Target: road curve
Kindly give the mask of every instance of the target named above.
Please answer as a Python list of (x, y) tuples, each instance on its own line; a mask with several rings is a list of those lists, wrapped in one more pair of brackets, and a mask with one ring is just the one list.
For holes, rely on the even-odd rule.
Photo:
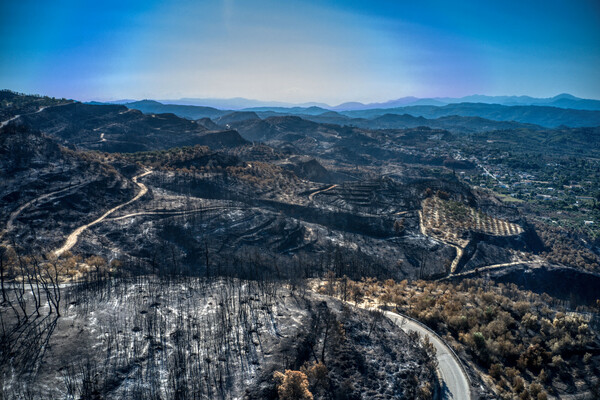
[(9, 218), (7, 221), (6, 226), (4, 230), (0, 232), (0, 238), (13, 229), (14, 222), (21, 212), (33, 204), (37, 202), (58, 194), (67, 191), (77, 188), (89, 183), (89, 181), (85, 181), (76, 185), (69, 186), (49, 193), (44, 194), (38, 197), (23, 204), (10, 214)]
[(22, 115), (15, 115), (9, 119), (1, 122), (0, 125), (0, 129), (2, 128), (12, 121), (15, 120), (21, 116)]
[(427, 234), (425, 226), (424, 217), (422, 210), (418, 211), (419, 218), (420, 232), (425, 236), (432, 238), (452, 247), (454, 247), (456, 251), (456, 255), (450, 266), (450, 276), (454, 276), (461, 258), (462, 258), (463, 254), (463, 248), (454, 244), (437, 238), (433, 238), (433, 237)]
[(148, 170), (143, 173), (134, 177), (132, 181), (140, 187), (140, 191), (132, 199), (113, 208), (105, 212), (102, 216), (95, 220), (78, 228), (69, 235), (63, 246), (55, 250), (54, 254), (58, 257), (65, 252), (70, 250), (77, 242), (78, 238), (86, 229), (99, 223), (111, 214), (119, 209), (128, 205), (134, 202), (146, 194), (148, 190), (146, 185), (137, 181), (137, 179), (152, 173), (152, 170)]
[(470, 391), (470, 386), (468, 378), (461, 366), (459, 361), (454, 355), (452, 351), (433, 331), (421, 324), (415, 321), (390, 311), (385, 311), (384, 315), (406, 332), (413, 331), (417, 332), (422, 337), (427, 336), (436, 349), (436, 356), (438, 363), (438, 372), (441, 382), (442, 388), (441, 399), (464, 400), (470, 400), (471, 396)]
[(526, 265), (532, 268), (541, 267), (544, 263), (540, 260), (536, 260), (532, 261), (517, 261), (505, 263), (489, 265), (462, 272), (448, 277), (450, 278), (455, 277), (469, 276), (480, 273), (487, 272), (494, 270), (498, 270), (504, 268), (517, 265)]
[(22, 116), (26, 115), (30, 115), (39, 113), (48, 108), (52, 107), (56, 107), (68, 104), (72, 104), (70, 103), (62, 103), (62, 104), (43, 106), (41, 108), (34, 112), (25, 114), (19, 114), (14, 116), (7, 120), (0, 122), (0, 129), (2, 128), (11, 122), (17, 119)]
[[(388, 311), (382, 311), (385, 316), (407, 333), (411, 331), (417, 332), (422, 337), (426, 336), (436, 349), (436, 358), (438, 362), (437, 373), (440, 381), (441, 389), (440, 398), (444, 400), (471, 400), (471, 392), (469, 378), (462, 366), (460, 361), (453, 351), (434, 331), (417, 321), (394, 312)], [(377, 309), (374, 307), (369, 307), (362, 305), (356, 307), (371, 310)], [(345, 303), (351, 304), (349, 301)]]
[(333, 189), (338, 186), (337, 184), (333, 184), (333, 185), (327, 188), (314, 192), (308, 196), (309, 200), (312, 201), (313, 201), (315, 195), (319, 194), (320, 193), (326, 192)]

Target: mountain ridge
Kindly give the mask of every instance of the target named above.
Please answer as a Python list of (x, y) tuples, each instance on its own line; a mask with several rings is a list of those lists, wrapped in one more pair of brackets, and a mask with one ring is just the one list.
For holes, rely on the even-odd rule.
[[(344, 102), (337, 105), (331, 105), (321, 102), (303, 102), (299, 103), (278, 101), (268, 101), (239, 97), (222, 99), (214, 98), (188, 98), (155, 100), (166, 105), (211, 107), (221, 110), (241, 110), (263, 108), (308, 108), (315, 107), (335, 111), (341, 111), (364, 110), (380, 108), (394, 108), (406, 106), (423, 105), (441, 106), (450, 104), (465, 103), (483, 103), (487, 104), (512, 105), (541, 105), (584, 110), (600, 110), (600, 100), (580, 98), (567, 93), (561, 93), (552, 97), (535, 97), (524, 95), (508, 95), (494, 96), (477, 94), (458, 97), (425, 97), (407, 96), (380, 102), (374, 102), (366, 103), (355, 101)], [(120, 100), (103, 102), (95, 101), (87, 102), (91, 104), (124, 104), (135, 103), (141, 100)]]
[[(369, 122), (387, 114), (403, 115), (407, 114), (416, 117), (423, 117), (429, 120), (452, 116), (470, 118), (476, 117), (495, 122), (511, 122), (537, 125), (548, 128), (557, 127), (562, 125), (571, 127), (600, 126), (600, 110), (586, 110), (563, 108), (546, 105), (506, 105), (482, 103), (462, 103), (448, 104), (441, 106), (423, 104), (406, 106), (393, 108), (357, 109), (346, 111), (335, 111), (313, 106), (307, 108), (297, 107), (290, 108), (278, 107), (267, 107), (251, 108), (240, 110), (220, 110), (211, 107), (164, 104), (151, 100), (146, 100), (127, 104), (123, 106), (150, 114), (171, 113), (180, 117), (195, 120), (206, 118), (217, 120), (231, 114), (256, 116), (263, 118), (286, 115), (294, 115), (311, 120), (342, 125), (354, 125), (373, 128)], [(474, 120), (464, 121), (472, 124)], [(566, 97), (560, 98), (569, 101)]]

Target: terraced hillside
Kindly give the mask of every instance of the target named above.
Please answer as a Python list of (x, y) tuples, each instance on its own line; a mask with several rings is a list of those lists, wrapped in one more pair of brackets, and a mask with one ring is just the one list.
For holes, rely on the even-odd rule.
[(494, 236), (512, 236), (522, 234), (523, 228), (516, 224), (487, 215), (473, 208), (452, 200), (444, 200), (438, 197), (429, 197), (422, 202), (421, 221), (421, 225), (425, 233), (443, 241), (455, 244), (461, 247), (465, 247), (468, 242), (467, 232), (476, 232)]
[[(485, 261), (491, 253), (493, 257), (504, 263), (514, 263), (516, 259), (521, 259), (525, 256), (522, 252), (516, 253), (511, 247), (505, 248), (494, 246), (494, 251), (481, 243), (481, 237), (495, 238), (515, 238), (523, 233), (524, 229), (520, 226), (502, 219), (493, 217), (473, 208), (456, 201), (435, 196), (424, 199), (419, 214), (421, 233), (434, 238), (455, 248), (457, 254), (448, 266), (447, 273), (454, 274), (464, 267), (470, 269), (488, 265)], [(501, 262), (497, 261), (492, 264), (497, 264)]]

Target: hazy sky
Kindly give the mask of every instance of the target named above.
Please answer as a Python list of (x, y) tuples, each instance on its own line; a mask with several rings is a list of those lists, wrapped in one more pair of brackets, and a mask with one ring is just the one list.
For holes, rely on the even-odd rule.
[(295, 102), (318, 101), (334, 104), (346, 101), (382, 101), (411, 95), (416, 97), (520, 94), (547, 97), (566, 92), (582, 97), (600, 99), (600, 1), (594, 0), (414, 1), (245, 0), (143, 1), (43, 1), (0, 1), (0, 88), (87, 100), (92, 99), (210, 97), (221, 98), (238, 97)]

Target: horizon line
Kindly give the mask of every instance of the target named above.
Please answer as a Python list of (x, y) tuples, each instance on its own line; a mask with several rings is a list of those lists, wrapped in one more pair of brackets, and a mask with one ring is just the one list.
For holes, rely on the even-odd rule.
[[(218, 101), (227, 101), (240, 100), (253, 102), (270, 103), (278, 103), (281, 105), (268, 105), (248, 107), (248, 108), (263, 107), (285, 107), (284, 105), (295, 107), (300, 107), (304, 106), (308, 107), (315, 106), (314, 104), (318, 104), (332, 108), (339, 107), (346, 104), (358, 104), (363, 105), (384, 104), (405, 99), (414, 99), (414, 101), (425, 100), (434, 100), (453, 99), (458, 100), (470, 97), (479, 96), (496, 98), (507, 97), (521, 98), (526, 97), (537, 100), (546, 100), (555, 98), (564, 95), (572, 96), (577, 100), (585, 100), (600, 101), (600, 98), (587, 98), (579, 97), (568, 92), (562, 92), (553, 96), (545, 97), (538, 97), (526, 94), (514, 94), (492, 95), (478, 93), (462, 96), (434, 96), (420, 97), (412, 95), (407, 95), (400, 97), (379, 101), (366, 102), (355, 100), (344, 101), (333, 105), (320, 100), (300, 101), (296, 102), (277, 100), (265, 100), (240, 96), (230, 97), (196, 97), (188, 96), (176, 98), (129, 98), (110, 98), (106, 99), (92, 98), (83, 99), (72, 97), (61, 97), (68, 100), (72, 100), (82, 102), (95, 102), (104, 103), (151, 101), (155, 101), (164, 104), (170, 104), (165, 102), (205, 100)], [(5, 88), (0, 90), (31, 96), (58, 97), (39, 93), (27, 93), (11, 89)]]

